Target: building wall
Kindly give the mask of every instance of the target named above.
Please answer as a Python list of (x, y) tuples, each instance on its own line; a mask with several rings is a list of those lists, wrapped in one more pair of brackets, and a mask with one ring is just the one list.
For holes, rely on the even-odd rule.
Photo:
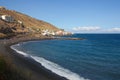
[(14, 22), (14, 18), (12, 16), (6, 15), (2, 15), (1, 18), (2, 19), (8, 22)]

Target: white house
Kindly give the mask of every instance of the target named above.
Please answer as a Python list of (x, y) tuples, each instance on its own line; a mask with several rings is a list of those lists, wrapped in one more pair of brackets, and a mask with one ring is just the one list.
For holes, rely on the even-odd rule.
[(42, 35), (46, 36), (44, 35), (49, 35), (49, 31), (47, 30), (43, 30), (42, 33)]
[(55, 33), (54, 31), (50, 31), (47, 29), (42, 31), (42, 35), (48, 35), (46, 36), (53, 35), (54, 37)]
[(8, 22), (14, 22), (14, 18), (12, 16), (8, 15), (3, 15), (2, 14), (1, 19)]
[(55, 32), (51, 32), (50, 34), (54, 36), (55, 34), (56, 36)]
[(56, 32), (56, 35), (62, 35), (60, 36), (67, 35), (71, 35), (73, 33), (69, 32), (60, 30)]
[(60, 30), (56, 32), (56, 35), (63, 35), (63, 31)]
[(23, 24), (23, 22), (19, 20), (18, 19), (18, 23)]

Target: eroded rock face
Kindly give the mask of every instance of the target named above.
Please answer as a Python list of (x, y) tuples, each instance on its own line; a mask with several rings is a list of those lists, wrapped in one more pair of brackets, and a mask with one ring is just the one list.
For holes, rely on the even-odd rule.
[(8, 26), (0, 25), (0, 32), (6, 34), (13, 33), (12, 29)]
[(14, 27), (10, 27), (9, 25), (0, 25), (0, 39), (9, 38), (16, 35), (15, 34), (13, 28)]

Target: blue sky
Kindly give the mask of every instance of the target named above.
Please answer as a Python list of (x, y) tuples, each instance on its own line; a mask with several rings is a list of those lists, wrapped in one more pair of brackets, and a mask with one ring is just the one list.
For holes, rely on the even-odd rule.
[(46, 21), (60, 28), (62, 28), (68, 31), (84, 33), (120, 33), (120, 0), (10, 0), (12, 1), (4, 0), (0, 0), (0, 6), (4, 6), (7, 8), (21, 12), (31, 16), (38, 19)]

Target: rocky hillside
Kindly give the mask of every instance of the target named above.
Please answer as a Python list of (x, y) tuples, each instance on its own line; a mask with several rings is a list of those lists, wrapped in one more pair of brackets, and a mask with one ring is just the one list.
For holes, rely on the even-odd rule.
[[(18, 34), (25, 33), (23, 34), (28, 33), (34, 33), (41, 34), (42, 30), (45, 30), (46, 29), (50, 31), (58, 31), (59, 29), (53, 25), (44, 21), (40, 20), (38, 20), (29, 16), (13, 10), (9, 10), (3, 7), (0, 7), (0, 38), (9, 36), (13, 35), (11, 36)], [(9, 17), (8, 18), (10, 17), (10, 20), (13, 20), (11, 21), (7, 21), (3, 19)], [(6, 16), (7, 14), (7, 17)]]

